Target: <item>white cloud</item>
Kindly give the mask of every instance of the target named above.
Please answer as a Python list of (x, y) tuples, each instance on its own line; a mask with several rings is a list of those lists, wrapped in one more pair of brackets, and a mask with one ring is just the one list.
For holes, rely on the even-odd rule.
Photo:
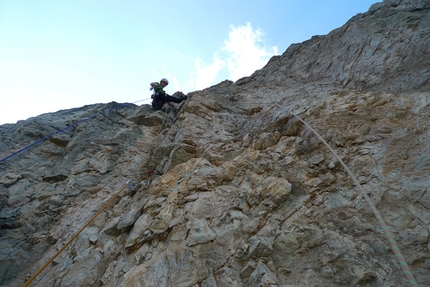
[(197, 59), (195, 63), (197, 72), (193, 78), (194, 80), (194, 85), (199, 89), (203, 89), (208, 87), (212, 85), (216, 79), (216, 77), (220, 70), (224, 67), (225, 63), (225, 62), (218, 57), (216, 53), (213, 58), (213, 63), (210, 65), (205, 65), (201, 59)]
[(260, 29), (254, 30), (249, 22), (246, 26), (239, 26), (237, 27), (231, 26), (231, 31), (228, 38), (224, 43), (223, 50), (228, 52), (227, 66), (233, 81), (235, 81), (242, 77), (251, 75), (255, 71), (262, 68), (273, 55), (278, 54), (278, 50), (276, 46), (267, 49), (264, 45), (261, 45), (262, 41), (262, 37), (264, 34)]
[(227, 68), (230, 80), (235, 81), (242, 77), (249, 76), (257, 70), (262, 68), (272, 56), (278, 54), (278, 50), (276, 46), (268, 48), (264, 45), (263, 37), (264, 33), (259, 29), (254, 30), (249, 22), (245, 25), (236, 27), (232, 25), (230, 26), (231, 30), (221, 49), (213, 57), (213, 63), (208, 65), (204, 63), (200, 58), (195, 61), (196, 72), (191, 74), (190, 86), (200, 89), (206, 88), (216, 83), (217, 77), (224, 68)]

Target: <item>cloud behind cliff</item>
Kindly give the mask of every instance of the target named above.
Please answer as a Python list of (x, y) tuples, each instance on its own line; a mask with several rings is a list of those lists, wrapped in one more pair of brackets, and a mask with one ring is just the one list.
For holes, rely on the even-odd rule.
[(192, 84), (199, 89), (205, 88), (215, 83), (219, 74), (226, 74), (225, 68), (228, 71), (227, 78), (233, 81), (235, 81), (242, 77), (249, 76), (255, 71), (262, 68), (272, 56), (278, 54), (278, 50), (277, 46), (269, 47), (266, 46), (264, 40), (264, 32), (259, 29), (254, 29), (249, 21), (246, 25), (238, 26), (230, 25), (230, 31), (227, 38), (219, 51), (215, 53), (211, 64), (205, 64), (202, 59), (196, 59), (196, 72), (191, 74)]
[(257, 69), (261, 69), (270, 57), (285, 50), (290, 44), (306, 40), (314, 35), (327, 33), (343, 24), (356, 13), (366, 11), (375, 0), (351, 1), (336, 0), (320, 2), (297, 0), (290, 1), (276, 0), (268, 2), (260, 1), (177, 1), (169, 0), (161, 2), (133, 1), (60, 1), (2, 0), (0, 4), (0, 124), (9, 123), (48, 112), (102, 102), (135, 102), (141, 100), (149, 101), (149, 83), (165, 76), (171, 80), (166, 92), (173, 94), (177, 89), (186, 93), (213, 85), (226, 79), (234, 80), (251, 74)]

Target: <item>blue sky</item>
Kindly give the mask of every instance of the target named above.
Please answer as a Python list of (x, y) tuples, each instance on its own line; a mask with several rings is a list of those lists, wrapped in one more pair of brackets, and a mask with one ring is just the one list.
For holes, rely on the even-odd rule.
[(134, 0), (37, 0), (0, 0), (0, 124), (11, 123), (44, 113), (83, 106), (89, 104), (115, 102), (137, 102), (141, 104), (150, 102), (149, 83), (165, 77), (171, 82), (165, 89), (170, 95), (179, 90), (185, 93), (206, 88), (227, 79), (235, 81), (263, 67), (272, 56), (282, 54), (291, 44), (303, 42), (315, 35), (324, 35), (341, 26), (353, 16), (367, 11), (377, 0), (271, 0), (221, 0), (215, 1), (193, 0), (140, 1)]

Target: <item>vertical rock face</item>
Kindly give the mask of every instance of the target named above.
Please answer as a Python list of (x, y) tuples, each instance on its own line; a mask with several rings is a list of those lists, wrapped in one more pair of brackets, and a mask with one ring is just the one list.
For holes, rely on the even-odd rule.
[[(430, 87), (430, 56), (430, 34), (428, 30), (430, 25), (429, 0), (415, 0), (411, 1), (399, 0), (385, 1), (375, 4), (367, 12), (354, 17), (343, 26), (333, 31), (326, 36), (315, 36), (303, 43), (291, 45), (282, 56), (274, 57), (265, 68), (253, 75), (263, 80), (278, 83), (283, 81), (284, 77), (291, 77), (301, 82), (316, 81), (324, 81), (328, 83), (337, 83), (345, 87), (360, 90), (368, 89), (393, 92), (428, 91)], [(263, 77), (269, 71), (275, 71), (269, 79)]]
[[(204, 90), (188, 94), (188, 100), (177, 115), (173, 111), (155, 112), (148, 106), (122, 105), (115, 103), (95, 105), (43, 115), (12, 125), (0, 126), (0, 154), (3, 158), (61, 128), (72, 126), (0, 163), (0, 286), (21, 286), (34, 274), (115, 195), (119, 194), (44, 270), (30, 286), (409, 286), (408, 282), (378, 220), (337, 159), (306, 126), (290, 113), (298, 114), (325, 139), (352, 171), (391, 230), (419, 286), (430, 286), (430, 146), (429, 117), (430, 113), (429, 68), (430, 1), (383, 1), (372, 6), (368, 12), (354, 17), (342, 27), (330, 33), (290, 47), (283, 55), (273, 58), (266, 67), (235, 83), (226, 81)], [(97, 117), (77, 125), (72, 123), (99, 113)]]

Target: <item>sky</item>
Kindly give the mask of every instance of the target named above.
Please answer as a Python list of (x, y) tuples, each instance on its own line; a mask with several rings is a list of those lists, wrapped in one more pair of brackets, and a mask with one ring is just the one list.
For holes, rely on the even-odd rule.
[(234, 81), (251, 74), (265, 65), (272, 56), (282, 54), (291, 44), (304, 42), (315, 35), (325, 35), (344, 24), (356, 14), (366, 12), (377, 0), (221, 0), (214, 1), (198, 0), (168, 1), (130, 0), (0, 0), (0, 124), (12, 123), (42, 114), (91, 104), (111, 102), (145, 104), (150, 102), (150, 83), (167, 77), (169, 84), (164, 90), (169, 94), (179, 91), (186, 93), (207, 88), (227, 79)]

